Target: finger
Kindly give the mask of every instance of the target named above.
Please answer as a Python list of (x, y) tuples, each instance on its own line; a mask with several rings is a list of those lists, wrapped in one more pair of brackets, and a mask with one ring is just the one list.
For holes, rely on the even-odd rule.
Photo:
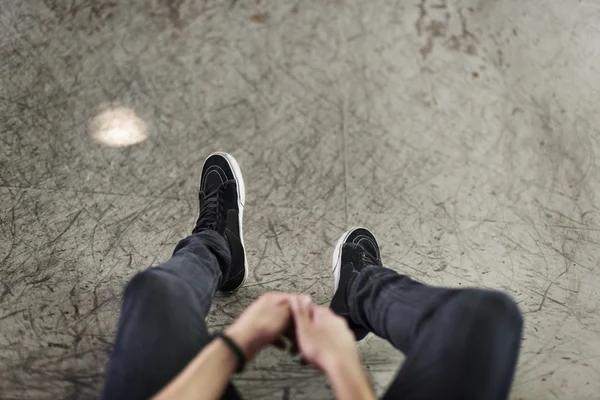
[(312, 298), (308, 295), (303, 294), (287, 293), (277, 293), (273, 299), (276, 299), (276, 304), (286, 303), (291, 305), (294, 299), (300, 299), (302, 305), (306, 306), (312, 303)]
[(278, 326), (278, 330), (280, 330), (282, 334), (287, 328), (290, 324), (292, 319), (291, 312), (291, 306), (288, 301), (286, 301), (279, 304), (274, 305), (272, 308), (272, 315), (274, 326)]
[(291, 302), (293, 319), (296, 326), (297, 331), (301, 333), (307, 333), (309, 326), (310, 321), (309, 318), (309, 307), (305, 306), (300, 298), (296, 297)]
[(270, 300), (268, 301), (274, 304), (281, 304), (289, 301), (293, 298), (297, 297), (298, 295), (294, 293), (280, 292), (269, 292), (262, 295), (260, 296)]
[(306, 318), (307, 314), (307, 308), (299, 297), (295, 297), (290, 299), (290, 304), (292, 311), (293, 316), (294, 314), (294, 320), (299, 319), (299, 320), (304, 319)]
[(306, 306), (307, 306), (312, 303), (312, 300), (310, 296), (308, 295), (299, 295), (298, 297), (300, 298), (303, 305)]
[(281, 304), (271, 305), (268, 310), (263, 310), (263, 314), (268, 318), (268, 325), (265, 329), (264, 335), (266, 340), (277, 347), (287, 350), (291, 347), (291, 344), (286, 344), (282, 338), (285, 334), (286, 330), (288, 330), (292, 323), (291, 306), (286, 302)]
[(320, 320), (328, 318), (329, 316), (333, 315), (333, 314), (328, 307), (325, 307), (317, 305), (312, 304), (311, 306), (312, 310), (313, 318), (317, 320)]
[(310, 321), (313, 321), (314, 317), (315, 310), (318, 306), (313, 303), (309, 303), (307, 307), (308, 313), (308, 317)]

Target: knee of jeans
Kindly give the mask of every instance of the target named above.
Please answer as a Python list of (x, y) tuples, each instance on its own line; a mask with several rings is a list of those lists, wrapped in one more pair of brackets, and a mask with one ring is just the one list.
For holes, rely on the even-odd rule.
[(501, 292), (477, 290), (470, 300), (476, 302), (476, 306), (477, 319), (487, 324), (498, 325), (504, 329), (508, 329), (516, 333), (521, 332), (523, 323), (523, 317), (516, 303), (511, 296)]
[(150, 268), (141, 272), (140, 272), (133, 276), (125, 287), (124, 296), (127, 296), (132, 294), (149, 293), (159, 294), (168, 292), (172, 287), (172, 283), (168, 276), (165, 275), (164, 272), (154, 268)]

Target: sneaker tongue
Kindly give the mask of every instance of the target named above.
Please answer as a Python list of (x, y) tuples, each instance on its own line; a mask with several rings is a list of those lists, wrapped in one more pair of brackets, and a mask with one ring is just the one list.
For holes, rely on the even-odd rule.
[(221, 190), (222, 184), (218, 186), (213, 188), (212, 190), (205, 192), (201, 192), (201, 194), (206, 200), (206, 198), (210, 198), (217, 195), (220, 190)]
[(219, 195), (221, 191), (227, 191), (236, 190), (236, 181), (234, 180), (228, 180), (213, 188), (212, 190), (204, 192), (200, 192), (201, 199), (211, 198), (211, 197)]
[(209, 192), (199, 192), (200, 208), (200, 214), (197, 220), (196, 225), (192, 232), (194, 233), (206, 229), (213, 229), (221, 232), (224, 228), (224, 221), (226, 221), (226, 217), (223, 213), (223, 209), (221, 205), (223, 200), (229, 197), (229, 192), (232, 187), (235, 191), (235, 186), (231, 185), (236, 182), (232, 180), (223, 183), (211, 189)]
[(348, 243), (343, 247), (350, 247), (352, 250), (353, 258), (360, 258), (364, 257), (367, 265), (382, 265), (375, 254), (377, 254), (376, 250), (371, 246), (366, 243), (363, 246), (363, 243), (359, 244), (353, 243)]
[(220, 188), (221, 190), (220, 196), (224, 197), (225, 204), (230, 207), (237, 202), (238, 197), (237, 192), (237, 184), (235, 180), (228, 180), (222, 184)]
[(359, 242), (359, 246), (360, 246), (367, 252), (373, 255), (377, 255), (377, 251), (370, 240), (360, 240)]
[(377, 265), (380, 266), (382, 265), (381, 261), (376, 258), (370, 251), (365, 251), (365, 255), (367, 260), (373, 265)]

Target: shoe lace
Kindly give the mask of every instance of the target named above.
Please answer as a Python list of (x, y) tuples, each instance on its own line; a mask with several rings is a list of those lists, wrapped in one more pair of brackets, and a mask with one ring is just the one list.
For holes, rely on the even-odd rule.
[(212, 191), (204, 195), (202, 192), (199, 194), (200, 210), (199, 216), (195, 227), (192, 233), (195, 233), (205, 229), (218, 230), (219, 224), (223, 219), (223, 200), (224, 198), (223, 193), (228, 183), (227, 181)]
[(365, 250), (362, 246), (352, 243), (345, 245), (352, 247), (355, 253), (354, 257), (358, 258), (366, 265), (381, 265), (381, 262), (374, 256), (369, 252)]
[(366, 265), (381, 265), (381, 262), (374, 256), (370, 253), (365, 250), (362, 250), (362, 255), (363, 261), (365, 264)]

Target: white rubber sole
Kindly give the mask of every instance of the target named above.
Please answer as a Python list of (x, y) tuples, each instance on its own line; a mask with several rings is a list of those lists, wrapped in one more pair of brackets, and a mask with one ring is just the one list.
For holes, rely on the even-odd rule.
[(332, 272), (334, 283), (334, 289), (333, 293), (336, 293), (339, 285), (341, 269), (342, 257), (342, 248), (347, 239), (358, 227), (353, 227), (344, 233), (338, 240), (334, 249), (332, 260)]
[[(332, 272), (334, 283), (334, 289), (333, 293), (335, 294), (339, 286), (340, 276), (342, 264), (342, 249), (347, 239), (355, 230), (360, 229), (367, 229), (360, 227), (353, 227), (344, 233), (338, 240), (334, 249), (332, 260)], [(372, 334), (368, 333), (365, 337), (357, 341), (357, 343), (361, 343)], [(377, 242), (375, 243), (379, 246)]]
[(230, 167), (237, 182), (238, 190), (238, 206), (239, 212), (238, 216), (239, 220), (240, 235), (240, 239), (244, 253), (244, 277), (242, 282), (236, 289), (223, 293), (233, 293), (243, 286), (247, 278), (249, 269), (244, 241), (243, 228), (243, 215), (245, 203), (245, 186), (242, 174), (239, 165), (233, 156), (224, 152), (212, 152), (206, 159), (214, 155), (218, 155), (225, 158)]

